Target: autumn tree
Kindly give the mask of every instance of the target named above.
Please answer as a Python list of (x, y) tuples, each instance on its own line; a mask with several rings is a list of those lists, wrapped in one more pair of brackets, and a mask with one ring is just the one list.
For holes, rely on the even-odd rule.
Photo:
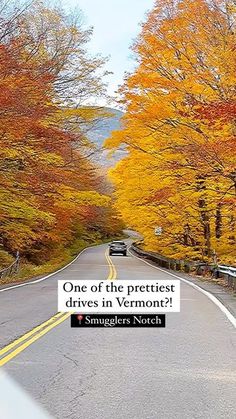
[[(1, 242), (5, 249), (12, 253), (18, 250), (34, 262), (39, 263), (52, 257), (58, 249), (72, 242), (77, 235), (88, 234), (89, 227), (88, 217), (91, 212), (96, 213), (98, 207), (105, 212), (110, 199), (101, 189), (96, 168), (87, 157), (90, 146), (84, 129), (104, 115), (103, 109), (93, 106), (88, 106), (88, 97), (95, 98), (105, 94), (105, 86), (102, 80), (104, 60), (100, 57), (89, 57), (85, 49), (92, 31), (84, 30), (76, 16), (68, 16), (59, 8), (46, 6), (41, 2), (33, 2), (29, 7), (7, 9), (3, 6), (0, 33), (0, 102), (1, 106), (0, 119), (0, 165), (1, 169), (0, 208), (0, 230)], [(104, 223), (97, 231), (103, 234)], [(91, 225), (96, 220), (91, 219)]]
[[(108, 148), (114, 148), (123, 143), (127, 145), (128, 155), (110, 174), (117, 188), (117, 204), (127, 222), (143, 234), (145, 245), (151, 249), (173, 257), (211, 260), (215, 251), (223, 261), (232, 261), (235, 250), (235, 237), (233, 231), (235, 226), (235, 37), (234, 2), (196, 0), (174, 1), (166, 1), (158, 0), (142, 27), (142, 32), (133, 47), (137, 61), (136, 71), (127, 77), (121, 92), (122, 96), (121, 102), (126, 108), (126, 114), (123, 119), (123, 129), (119, 132), (115, 132), (107, 142)], [(155, 238), (154, 228), (159, 225), (163, 227), (163, 235)]]

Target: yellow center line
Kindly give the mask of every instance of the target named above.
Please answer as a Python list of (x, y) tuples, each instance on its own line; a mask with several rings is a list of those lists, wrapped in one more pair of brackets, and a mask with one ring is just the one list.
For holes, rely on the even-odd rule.
[(45, 327), (49, 324), (57, 320), (57, 318), (62, 316), (65, 313), (57, 313), (57, 314), (53, 316), (49, 319), (38, 326), (34, 328), (22, 336), (6, 346), (0, 350), (0, 357), (7, 352), (8, 352), (13, 348), (33, 335), (37, 332)]
[(34, 336), (21, 345), (9, 354), (0, 360), (0, 367), (2, 366), (8, 362), (12, 359), (41, 337), (47, 333), (56, 326), (61, 323), (65, 321), (71, 314), (72, 313), (66, 313), (65, 315), (61, 317), (53, 323), (42, 330)]
[(105, 253), (105, 256), (107, 260), (110, 271), (109, 269), (109, 275), (107, 279), (108, 280), (115, 280), (117, 277), (117, 272), (115, 266), (112, 261), (108, 253), (108, 249)]
[[(66, 320), (72, 314), (71, 312), (67, 313), (61, 313), (61, 312), (54, 315), (49, 319), (31, 330), (17, 339), (12, 342), (0, 350), (0, 358), (1, 356), (0, 363), (0, 367), (4, 365), (23, 351), (29, 346), (47, 333), (55, 327)], [(107, 250), (105, 253), (105, 255), (109, 268), (109, 274), (107, 280), (115, 280), (117, 276), (117, 272), (115, 266), (110, 257)], [(3, 357), (4, 354), (8, 354)]]

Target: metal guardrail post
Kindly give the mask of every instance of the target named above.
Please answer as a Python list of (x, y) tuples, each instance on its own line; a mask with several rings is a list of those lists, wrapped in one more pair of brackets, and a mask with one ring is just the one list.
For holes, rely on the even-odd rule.
[(233, 289), (236, 290), (236, 268), (229, 266), (222, 265), (218, 265), (215, 269), (215, 271), (214, 273), (216, 278), (225, 278), (227, 281), (228, 286)]
[(236, 268), (231, 266), (217, 265), (219, 266), (211, 265), (205, 263), (189, 262), (181, 260), (176, 260), (162, 256), (153, 252), (148, 252), (144, 251), (138, 247), (138, 243), (133, 243), (132, 248), (136, 253), (157, 263), (159, 266), (179, 271), (182, 270), (188, 273), (192, 271), (195, 271), (197, 275), (205, 276), (207, 273), (211, 273), (215, 278), (219, 278), (223, 277), (227, 282), (228, 286), (235, 290), (236, 290)]

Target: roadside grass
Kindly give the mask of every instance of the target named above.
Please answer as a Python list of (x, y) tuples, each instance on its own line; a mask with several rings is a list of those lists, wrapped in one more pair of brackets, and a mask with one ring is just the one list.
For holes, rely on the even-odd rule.
[(87, 247), (91, 246), (95, 246), (100, 244), (104, 244), (116, 239), (123, 239), (125, 235), (121, 235), (114, 237), (106, 238), (102, 238), (95, 234), (83, 238), (75, 240), (71, 246), (66, 248), (61, 248), (57, 256), (53, 258), (49, 261), (43, 264), (39, 265), (32, 264), (25, 260), (20, 260), (20, 268), (18, 274), (11, 276), (0, 278), (0, 285), (10, 284), (17, 283), (39, 278), (43, 276), (54, 272), (62, 268), (72, 261), (81, 251)]
[(0, 270), (6, 268), (13, 263), (15, 259), (14, 258), (14, 257), (7, 252), (3, 250), (0, 250)]

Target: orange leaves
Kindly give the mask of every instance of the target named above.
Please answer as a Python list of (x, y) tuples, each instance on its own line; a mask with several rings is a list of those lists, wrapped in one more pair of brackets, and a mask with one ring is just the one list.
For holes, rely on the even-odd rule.
[[(103, 195), (101, 182), (92, 163), (84, 157), (85, 141), (81, 144), (80, 138), (84, 136), (83, 127), (86, 123), (86, 129), (102, 114), (101, 109), (84, 107), (78, 110), (78, 103), (93, 92), (99, 95), (103, 92), (103, 83), (94, 71), (102, 66), (103, 60), (86, 56), (85, 44), (90, 33), (74, 26), (59, 8), (43, 8), (41, 2), (33, 4), (33, 12), (26, 8), (18, 22), (17, 27), (13, 26), (9, 36), (3, 35), (0, 47), (0, 187), (0, 216), (1, 220), (0, 235), (5, 248), (9, 251), (19, 250), (28, 257), (37, 254), (37, 263), (40, 262), (40, 254), (51, 257), (54, 249), (71, 242), (75, 237), (77, 231), (86, 231), (89, 224), (88, 219), (90, 212), (94, 214), (98, 208), (106, 212), (109, 201), (108, 197)], [(101, 232), (107, 220), (103, 218), (99, 228)], [(91, 218), (91, 228), (95, 222), (95, 217)], [(77, 96), (75, 88), (80, 92)]]
[(31, 65), (21, 62), (21, 58), (16, 56), (17, 49), (14, 49), (14, 55), (12, 58), (11, 46), (3, 46), (0, 50), (0, 99), (1, 107), (0, 122), (1, 120), (0, 132), (8, 131), (8, 135), (14, 137), (14, 139), (23, 139), (27, 133), (32, 131), (33, 127), (40, 121), (49, 114), (49, 108), (48, 103), (50, 99), (48, 90), (51, 90), (51, 82), (49, 83), (47, 75), (35, 73)]

